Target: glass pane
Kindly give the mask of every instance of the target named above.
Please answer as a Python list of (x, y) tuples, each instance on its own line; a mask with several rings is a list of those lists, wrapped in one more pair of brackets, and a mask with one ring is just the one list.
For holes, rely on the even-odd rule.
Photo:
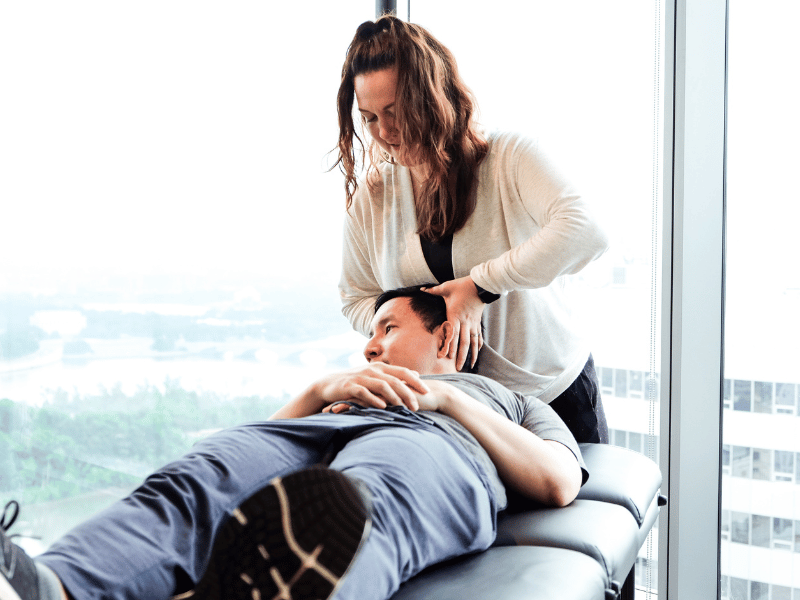
[(750, 600), (769, 600), (769, 584), (755, 581), (751, 581), (751, 593)]
[(769, 413), (773, 412), (772, 405), (773, 383), (756, 381), (754, 384), (754, 412)]
[(721, 461), (723, 468), (730, 468), (731, 460), (731, 451), (729, 445), (723, 445), (722, 450), (722, 456)]
[(752, 478), (769, 481), (771, 478), (771, 451), (767, 449), (754, 448), (752, 452), (753, 460), (753, 469)]
[(796, 483), (800, 483), (800, 452), (796, 453), (795, 454), (795, 481)]
[(734, 410), (748, 412), (751, 410), (752, 392), (752, 381), (738, 381), (734, 381)]
[[(794, 190), (793, 169), (800, 161), (800, 150), (795, 142), (800, 134), (800, 116), (796, 108), (796, 83), (784, 75), (795, 70), (800, 44), (794, 26), (800, 16), (800, 4), (792, 0), (768, 0), (756, 3), (739, 0), (729, 0), (727, 135), (726, 142), (726, 261), (724, 378), (731, 381), (731, 407), (723, 410), (723, 444), (732, 444), (732, 463), (730, 476), (723, 470), (721, 509), (746, 510), (752, 514), (751, 539), (745, 540), (743, 515), (739, 520), (742, 531), (731, 534), (729, 542), (721, 531), (721, 575), (739, 576), (735, 589), (741, 598), (790, 598), (792, 588), (800, 588), (800, 578), (787, 561), (787, 552), (795, 549), (800, 506), (800, 469), (797, 464), (799, 422), (796, 392), (798, 381), (796, 341), (800, 336), (800, 271), (795, 263), (798, 252), (796, 224), (800, 218), (800, 203)], [(752, 448), (750, 476), (747, 480), (744, 448)], [(732, 544), (750, 544), (733, 549)], [(731, 576), (731, 598), (735, 587)], [(730, 482), (729, 477), (746, 478)]]
[(628, 372), (628, 393), (630, 397), (642, 398), (644, 390), (644, 373), (641, 371), (636, 371), (632, 370)]
[(628, 371), (625, 369), (615, 369), (615, 382), (614, 395), (618, 398), (626, 398), (628, 395), (628, 383), (627, 379), (628, 375)]
[[(581, 0), (562, 1), (466, 0), (456, 6), (443, 0), (412, 1), (411, 19), (427, 27), (451, 48), (458, 60), (460, 71), (480, 103), (480, 119), (487, 127), (519, 131), (535, 139), (559, 169), (590, 204), (609, 234), (611, 247), (605, 255), (566, 281), (577, 302), (578, 313), (591, 339), (609, 428), (624, 430), (611, 437), (612, 443), (645, 451), (642, 435), (658, 430), (658, 383), (655, 365), (659, 365), (660, 340), (651, 338), (651, 332), (658, 332), (660, 291), (650, 286), (662, 280), (652, 269), (657, 266), (659, 225), (653, 221), (653, 199), (660, 201), (660, 145), (653, 132), (660, 132), (661, 117), (653, 108), (662, 106), (661, 99), (652, 97), (662, 70), (661, 36), (662, 16), (655, 13), (664, 4), (627, 0), (600, 3)], [(646, 564), (653, 565), (651, 587), (655, 588), (655, 555)], [(630, 398), (642, 399), (640, 408), (630, 409)], [(641, 389), (651, 378), (655, 385)]]
[(792, 589), (788, 587), (773, 585), (771, 588), (771, 600), (792, 600)]
[(643, 441), (644, 437), (643, 434), (636, 432), (630, 432), (629, 437), (629, 448), (638, 452), (643, 453), (645, 452), (645, 448), (643, 446)]
[(337, 288), (344, 202), (341, 174), (326, 172), (326, 156), (337, 141), (336, 100), (342, 57), (358, 23), (374, 15), (374, 0), (315, 2), (311, 19), (308, 3), (97, 2), (45, 2), (4, 4), (0, 24), (0, 76), (0, 179), (2, 186), (0, 229), (0, 501), (17, 498), (23, 506), (14, 530), (30, 553), (39, 553), (66, 530), (129, 491), (146, 475), (216, 428), (267, 417), (312, 377), (346, 364), (362, 344), (341, 314)]
[(721, 513), (720, 532), (723, 539), (730, 539), (731, 528), (730, 521), (730, 511), (723, 509)]
[(778, 383), (776, 386), (776, 397), (775, 401), (777, 405), (785, 407), (791, 407), (795, 406), (795, 391), (796, 387), (794, 384)]
[(746, 513), (731, 511), (731, 541), (743, 544), (750, 544), (750, 515)]
[(751, 449), (746, 447), (736, 446), (732, 446), (732, 461), (731, 476), (738, 477), (750, 478), (752, 473), (751, 464)]
[(774, 476), (776, 481), (794, 481), (794, 454), (795, 453), (777, 450), (774, 453)]
[(764, 547), (770, 547), (770, 537), (771, 521), (770, 517), (758, 515), (752, 515), (752, 536), (751, 541), (752, 545)]
[(730, 577), (730, 596), (731, 600), (748, 600), (749, 596), (748, 581), (746, 580), (735, 577)]
[(794, 523), (794, 552), (800, 553), (800, 520), (796, 520)]
[(612, 443), (617, 446), (624, 447), (628, 447), (627, 432), (623, 430), (613, 430), (612, 439)]
[(793, 522), (789, 519), (775, 518), (773, 521), (773, 546), (791, 550), (792, 544)]

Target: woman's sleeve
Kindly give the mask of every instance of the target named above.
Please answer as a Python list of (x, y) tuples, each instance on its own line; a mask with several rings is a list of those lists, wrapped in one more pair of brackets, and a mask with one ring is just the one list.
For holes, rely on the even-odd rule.
[(375, 275), (370, 259), (370, 255), (363, 227), (361, 227), (353, 213), (356, 209), (352, 206), (345, 218), (343, 241), (342, 270), (339, 285), (339, 291), (342, 304), (342, 312), (356, 331), (368, 336), (371, 322), (374, 312), (374, 304), (376, 299), (383, 291), (380, 286)]
[(517, 289), (545, 287), (560, 275), (576, 273), (607, 250), (608, 239), (585, 202), (556, 171), (530, 140), (518, 138), (507, 147), (506, 153), (496, 164), (497, 189), (503, 203), (519, 203), (539, 228), (532, 236), (496, 258), (474, 266), (470, 273), (476, 284), (492, 292), (500, 293)]

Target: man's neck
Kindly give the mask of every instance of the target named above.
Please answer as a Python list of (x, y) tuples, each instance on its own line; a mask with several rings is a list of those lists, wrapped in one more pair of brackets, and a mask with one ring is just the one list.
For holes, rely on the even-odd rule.
[(424, 373), (427, 375), (453, 374), (457, 374), (459, 372), (455, 367), (455, 363), (454, 359), (446, 360), (442, 360), (440, 359), (429, 373)]

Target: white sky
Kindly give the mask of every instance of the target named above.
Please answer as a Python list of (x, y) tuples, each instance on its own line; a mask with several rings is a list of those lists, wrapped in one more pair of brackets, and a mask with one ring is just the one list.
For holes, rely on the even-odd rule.
[[(60, 277), (112, 272), (123, 274), (256, 272), (282, 278), (318, 279), (333, 285), (338, 277), (343, 195), (339, 172), (325, 173), (325, 156), (337, 140), (335, 98), (342, 58), (357, 24), (373, 15), (374, 0), (297, 2), (51, 1), (2, 2), (0, 24), (0, 280), (29, 272), (52, 272)], [(463, 16), (453, 20), (450, 4), (440, 0), (414, 2), (410, 13), (454, 50), (467, 83), (476, 91), (487, 125), (515, 128), (537, 137), (603, 216), (618, 257), (649, 258), (653, 127), (653, 3), (638, 0), (547, 2), (463, 2)], [(800, 284), (798, 272), (779, 258), (796, 254), (795, 225), (800, 218), (797, 186), (789, 187), (780, 176), (798, 165), (797, 83), (779, 58), (797, 54), (792, 29), (800, 4), (787, 0), (773, 0), (756, 5), (736, 1), (731, 8), (730, 142), (729, 225), (729, 277), (744, 289), (754, 287), (754, 273), (762, 277), (759, 286)]]
[(3, 3), (0, 13), (0, 171), (2, 212), (0, 265), (4, 272), (37, 269), (134, 272), (224, 271), (237, 265), (289, 275), (301, 263), (313, 276), (337, 270), (343, 200), (340, 174), (324, 174), (324, 156), (337, 142), (335, 98), (342, 58), (356, 25), (371, 16), (373, 1), (353, 2), (320, 2), (289, 7), (274, 2), (41, 2)]

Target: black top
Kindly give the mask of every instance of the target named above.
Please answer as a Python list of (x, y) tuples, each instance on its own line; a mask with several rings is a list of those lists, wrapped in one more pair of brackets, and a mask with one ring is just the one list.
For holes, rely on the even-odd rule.
[(439, 283), (455, 279), (452, 261), (452, 245), (453, 237), (452, 234), (441, 238), (438, 242), (434, 242), (423, 237), (419, 237), (424, 257), (432, 273)]

